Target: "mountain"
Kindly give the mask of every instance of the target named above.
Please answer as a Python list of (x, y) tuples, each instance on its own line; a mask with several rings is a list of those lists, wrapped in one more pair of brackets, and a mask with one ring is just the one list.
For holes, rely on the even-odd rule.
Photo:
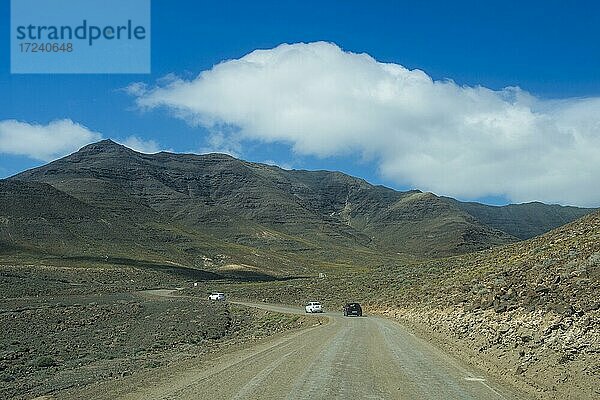
[(600, 212), (596, 211), (570, 223), (539, 236), (523, 241), (483, 251), (436, 260), (423, 261), (411, 288), (398, 294), (409, 298), (411, 303), (422, 303), (444, 307), (455, 304), (462, 304), (466, 310), (493, 310), (498, 314), (517, 309), (530, 311), (543, 310), (566, 315), (600, 309), (600, 299), (597, 294), (598, 284), (600, 280)]
[(567, 206), (555, 205), (549, 205), (538, 202), (534, 202), (522, 204), (512, 204), (504, 206), (489, 206), (478, 203), (470, 202), (460, 202), (453, 199), (447, 199), (453, 202), (462, 210), (473, 216), (481, 222), (489, 226), (507, 233), (520, 239), (528, 239), (532, 237), (537, 236), (582, 217), (590, 213), (590, 209)]
[[(141, 209), (136, 213), (130, 212), (125, 208), (120, 212), (92, 205), (42, 182), (28, 182), (13, 180), (0, 180), (0, 251), (6, 254), (17, 252), (42, 253), (50, 255), (66, 255), (92, 259), (125, 257), (123, 258), (156, 259), (163, 255), (178, 255), (174, 243), (201, 242), (198, 234), (192, 235), (163, 223), (157, 213), (147, 209)], [(217, 243), (209, 243), (217, 248)]]
[[(535, 218), (527, 217), (532, 213), (527, 205), (510, 206), (513, 212), (497, 212), (497, 208), (458, 201), (418, 191), (400, 192), (337, 172), (291, 170), (239, 160), (223, 154), (192, 155), (163, 152), (151, 155), (138, 153), (108, 139), (85, 147), (73, 154), (38, 168), (31, 169), (2, 182), (1, 236), (4, 247), (23, 246), (59, 253), (78, 254), (85, 251), (97, 254), (114, 252), (142, 257), (145, 253), (165, 260), (206, 265), (206, 258), (230, 257), (238, 262), (267, 264), (282, 269), (322, 262), (338, 265), (376, 264), (389, 257), (436, 257), (464, 253), (512, 242), (589, 211), (584, 209), (564, 209), (540, 204), (535, 207)], [(56, 245), (47, 246), (43, 235), (36, 233), (36, 220), (44, 220), (44, 230)]]

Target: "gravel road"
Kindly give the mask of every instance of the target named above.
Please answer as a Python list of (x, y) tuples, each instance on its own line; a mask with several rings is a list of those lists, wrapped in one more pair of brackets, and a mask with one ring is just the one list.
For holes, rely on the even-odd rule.
[[(160, 371), (135, 382), (112, 382), (95, 392), (87, 393), (87, 398), (168, 399), (368, 399), (512, 399), (523, 398), (474, 372), (427, 342), (415, 336), (395, 322), (374, 316), (358, 317), (343, 317), (340, 312), (327, 312), (328, 322), (286, 335), (270, 339), (249, 347), (228, 352), (210, 360)], [(239, 303), (245, 305), (286, 313), (304, 313), (300, 309), (265, 304)]]

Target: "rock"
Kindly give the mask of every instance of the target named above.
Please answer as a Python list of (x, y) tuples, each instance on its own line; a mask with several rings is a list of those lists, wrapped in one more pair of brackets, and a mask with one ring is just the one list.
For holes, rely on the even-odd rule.
[(583, 306), (583, 311), (586, 312), (594, 311), (600, 309), (600, 302), (596, 301), (593, 301)]
[(550, 292), (550, 288), (546, 286), (540, 285), (535, 288), (535, 292), (540, 294), (543, 295), (547, 294)]
[(553, 323), (545, 329), (544, 334), (547, 335), (560, 328), (561, 328), (561, 324), (559, 323)]
[(573, 315), (575, 310), (574, 309), (570, 304), (558, 304), (552, 303), (548, 305), (549, 309), (559, 314), (567, 316), (571, 316)]
[(494, 311), (497, 313), (502, 313), (506, 311), (507, 311), (508, 305), (506, 302), (500, 302), (494, 306)]
[(533, 338), (533, 334), (531, 330), (527, 329), (520, 329), (518, 333), (518, 337), (524, 342), (526, 343), (531, 341)]

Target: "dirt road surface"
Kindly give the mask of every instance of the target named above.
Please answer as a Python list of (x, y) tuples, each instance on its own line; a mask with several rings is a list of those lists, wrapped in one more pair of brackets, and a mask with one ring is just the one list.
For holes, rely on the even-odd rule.
[[(317, 324), (310, 328), (273, 338), (248, 347), (221, 354), (210, 360), (197, 361), (192, 364), (168, 367), (149, 375), (111, 382), (85, 392), (86, 398), (165, 399), (412, 399), (515, 399), (523, 397), (475, 372), (394, 322), (377, 316), (355, 317), (343, 317), (340, 312), (326, 312), (329, 323)], [(246, 305), (283, 313), (303, 313), (302, 309), (264, 304), (240, 303)]]

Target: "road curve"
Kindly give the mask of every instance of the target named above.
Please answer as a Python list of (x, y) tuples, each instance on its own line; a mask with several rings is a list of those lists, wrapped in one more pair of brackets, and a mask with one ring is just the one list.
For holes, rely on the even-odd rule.
[[(515, 399), (519, 397), (507, 390), (489, 382), (486, 378), (473, 373), (459, 362), (425, 341), (415, 336), (395, 322), (375, 316), (359, 317), (344, 317), (339, 313), (325, 313), (329, 318), (329, 323), (296, 332), (241, 350), (234, 351), (184, 370), (179, 371), (143, 385), (137, 385), (133, 391), (104, 392), (105, 395), (128, 399), (390, 399)], [(239, 302), (241, 304), (284, 313), (303, 313), (301, 309), (258, 303)]]

